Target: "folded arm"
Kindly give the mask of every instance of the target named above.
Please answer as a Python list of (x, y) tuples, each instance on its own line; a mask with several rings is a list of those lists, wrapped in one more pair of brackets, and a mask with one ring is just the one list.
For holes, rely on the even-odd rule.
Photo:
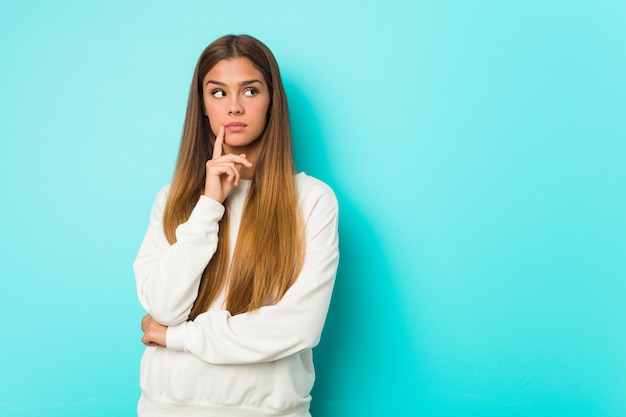
[(252, 312), (232, 316), (226, 310), (211, 310), (200, 315), (193, 321), (188, 321), (167, 328), (166, 344), (169, 349), (187, 351), (207, 362), (215, 364), (240, 364), (273, 361), (313, 347), (318, 343), (326, 317), (332, 293), (339, 259), (337, 229), (338, 213), (335, 195), (326, 187), (313, 199), (309, 198), (304, 209), (306, 242), (305, 260), (301, 272), (296, 281), (277, 304), (266, 306)]

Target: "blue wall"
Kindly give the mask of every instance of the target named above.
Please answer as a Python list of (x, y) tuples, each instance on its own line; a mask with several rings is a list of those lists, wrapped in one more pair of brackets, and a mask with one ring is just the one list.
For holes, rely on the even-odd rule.
[(313, 406), (315, 416), (622, 416), (626, 415), (626, 162), (626, 4), (622, 1), (436, 1), (344, 2), (320, 0), (304, 4), (291, 1), (77, 2), (13, 1), (0, 3), (0, 180), (2, 209), (0, 218), (1, 336), (0, 416), (131, 416), (138, 397), (138, 364), (141, 352), (139, 321), (143, 313), (136, 299), (131, 265), (144, 233), (154, 193), (171, 178), (193, 66), (204, 45), (224, 33), (249, 33), (269, 44), (280, 62), (290, 99), (299, 167), (333, 185), (341, 204), (342, 263), (323, 342), (316, 350), (318, 377)]

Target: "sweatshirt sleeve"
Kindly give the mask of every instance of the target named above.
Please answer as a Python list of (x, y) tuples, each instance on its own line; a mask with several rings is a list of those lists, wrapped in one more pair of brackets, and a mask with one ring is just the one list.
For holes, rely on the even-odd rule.
[(166, 336), (167, 348), (188, 352), (209, 363), (216, 364), (243, 364), (274, 361), (311, 348), (318, 344), (326, 317), (334, 284), (339, 259), (337, 226), (338, 220), (338, 210), (336, 198), (326, 185), (318, 188), (314, 196), (309, 195), (303, 209), (305, 217), (305, 258), (301, 272), (296, 281), (277, 304), (262, 307), (252, 312), (232, 316), (226, 310), (211, 310), (200, 315), (193, 321), (188, 321), (168, 328)]
[(202, 272), (215, 252), (218, 240), (218, 223), (224, 212), (224, 207), (219, 203), (205, 196), (200, 197), (187, 222), (180, 224), (176, 230), (177, 241), (171, 246), (163, 233), (162, 217), (168, 190), (167, 186), (158, 193), (153, 206), (147, 231), (133, 266), (139, 300), (144, 309), (159, 323), (169, 326), (178, 324), (187, 320), (197, 294)]

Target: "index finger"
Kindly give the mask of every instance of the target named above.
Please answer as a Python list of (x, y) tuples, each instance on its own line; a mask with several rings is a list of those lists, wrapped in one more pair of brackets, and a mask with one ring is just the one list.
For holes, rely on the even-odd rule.
[(212, 159), (215, 159), (221, 156), (222, 156), (222, 146), (224, 138), (224, 126), (221, 126), (217, 136), (214, 144), (213, 149)]

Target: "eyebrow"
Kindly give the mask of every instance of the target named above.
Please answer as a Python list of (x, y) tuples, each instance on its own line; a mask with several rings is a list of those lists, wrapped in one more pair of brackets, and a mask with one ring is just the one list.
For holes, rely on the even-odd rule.
[[(263, 85), (263, 81), (256, 79), (251, 79), (253, 80), (248, 80), (240, 82), (238, 86), (246, 86), (255, 83), (259, 83)], [(207, 80), (206, 85), (210, 84), (214, 84), (222, 86), (223, 86), (227, 85), (225, 83), (214, 80)]]

